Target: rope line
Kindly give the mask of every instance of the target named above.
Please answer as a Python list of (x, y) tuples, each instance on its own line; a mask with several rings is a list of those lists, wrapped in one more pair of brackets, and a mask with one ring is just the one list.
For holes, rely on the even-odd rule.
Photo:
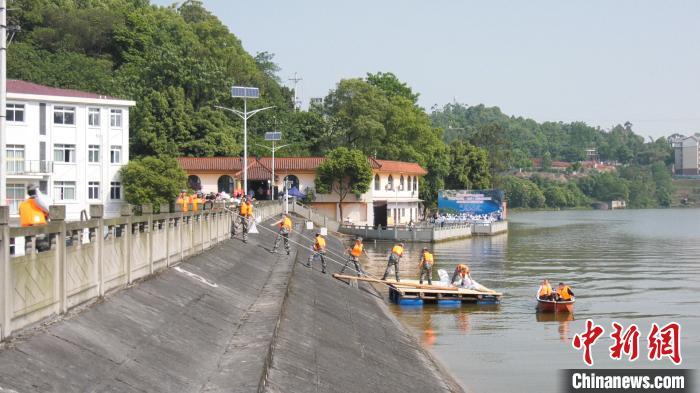
[[(349, 260), (349, 256), (347, 256), (347, 262), (340, 262), (328, 256), (324, 256), (326, 260), (330, 261), (340, 266), (345, 266), (345, 269), (355, 272), (370, 278), (378, 278), (363, 271), (358, 271), (349, 265), (353, 262)], [(304, 249), (308, 249), (314, 252), (311, 248), (289, 238), (288, 241), (301, 247)], [(278, 232), (272, 229), (262, 225), (258, 226), (256, 224), (256, 227), (264, 229), (278, 236), (279, 234)], [(315, 239), (310, 238), (304, 235), (301, 230), (296, 232), (303, 238), (310, 241), (315, 241)], [(235, 211), (228, 208), (224, 208), (228, 211), (234, 214), (237, 218), (241, 218), (242, 216)], [(330, 251), (334, 255), (342, 258), (345, 260), (346, 256), (332, 251), (327, 248), (326, 251)], [(243, 217), (249, 222), (254, 219)]]

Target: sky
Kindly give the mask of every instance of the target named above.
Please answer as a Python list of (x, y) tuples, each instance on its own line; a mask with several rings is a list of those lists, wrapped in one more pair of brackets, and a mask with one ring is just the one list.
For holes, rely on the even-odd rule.
[[(700, 1), (592, 0), (553, 1), (367, 0), (338, 1), (324, 0), (258, 0), (241, 2), (233, 0), (203, 0), (204, 5), (238, 36), (249, 53), (267, 51), (275, 54), (274, 61), (282, 67), (279, 75), (289, 87), (295, 73), (303, 79), (296, 85), (305, 104), (312, 97), (324, 97), (341, 79), (365, 76), (369, 72), (392, 72), (420, 94), (419, 104), (427, 109), (453, 102), (474, 105), (498, 106), (506, 114), (531, 118), (540, 121), (582, 121), (606, 129), (630, 120), (636, 133), (656, 138), (677, 132), (688, 135), (700, 130)], [(154, 0), (154, 4), (169, 5), (174, 1)]]

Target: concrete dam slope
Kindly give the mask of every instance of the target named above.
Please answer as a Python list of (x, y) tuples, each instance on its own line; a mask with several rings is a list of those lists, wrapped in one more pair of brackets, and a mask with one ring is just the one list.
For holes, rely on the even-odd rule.
[[(260, 228), (261, 234), (251, 234), (247, 245), (237, 239), (229, 240), (170, 269), (63, 317), (20, 332), (3, 343), (0, 352), (0, 391), (37, 392), (407, 392), (463, 391), (460, 387), (395, 319), (371, 287), (352, 288), (321, 273), (319, 263), (312, 270), (302, 266), (310, 252), (293, 244), (291, 256), (270, 254), (275, 234)], [(295, 232), (291, 239), (306, 245), (312, 243)], [(339, 251), (341, 246), (337, 239), (329, 239), (329, 246)], [(340, 267), (329, 262), (331, 273)]]

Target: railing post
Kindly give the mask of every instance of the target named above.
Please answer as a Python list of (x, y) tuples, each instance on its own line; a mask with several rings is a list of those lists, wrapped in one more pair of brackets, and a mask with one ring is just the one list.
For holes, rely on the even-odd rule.
[(98, 292), (98, 296), (104, 296), (104, 217), (104, 206), (100, 204), (89, 205), (90, 219), (97, 219), (97, 226), (95, 230), (95, 239), (94, 252), (96, 264)]
[(65, 205), (52, 205), (49, 209), (49, 216), (51, 217), (51, 221), (59, 224), (59, 232), (55, 234), (55, 244), (57, 275), (57, 285), (58, 293), (59, 313), (61, 314), (65, 313), (67, 309), (67, 267), (66, 242)]
[(170, 220), (171, 218), (169, 212), (169, 204), (160, 204), (160, 214), (167, 214), (163, 224), (163, 228), (165, 237), (166, 263), (166, 267), (170, 267)]
[(0, 245), (2, 248), (0, 251), (0, 340), (4, 340), (11, 332), (10, 322), (12, 312), (10, 299), (10, 292), (12, 287), (11, 278), (10, 240), (9, 221), (9, 206), (0, 206)]
[(179, 223), (178, 228), (178, 232), (177, 236), (179, 240), (179, 245), (180, 263), (184, 259), (183, 242), (183, 230), (182, 230), (184, 223), (184, 214), (182, 209), (182, 205), (178, 204), (175, 204), (176, 219)]
[(148, 216), (148, 220), (146, 224), (146, 229), (147, 257), (148, 261), (149, 275), (153, 273), (154, 269), (153, 262), (153, 214), (153, 208), (152, 204), (143, 204), (141, 208), (142, 215)]
[(121, 242), (122, 246), (122, 252), (123, 264), (126, 270), (127, 284), (131, 284), (132, 280), (131, 262), (132, 258), (132, 246), (131, 242), (132, 234), (132, 207), (130, 204), (122, 205), (121, 212), (121, 216), (126, 218), (125, 230), (121, 233), (123, 238)]

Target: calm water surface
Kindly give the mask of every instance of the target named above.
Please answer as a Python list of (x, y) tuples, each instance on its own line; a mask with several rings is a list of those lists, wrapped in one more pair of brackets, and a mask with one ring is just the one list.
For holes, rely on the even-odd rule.
[[(573, 335), (584, 330), (585, 319), (591, 318), (607, 330), (593, 350), (595, 367), (672, 367), (671, 361), (665, 359), (651, 364), (646, 358), (646, 336), (653, 321), (662, 324), (675, 320), (682, 324), (682, 368), (700, 369), (700, 209), (668, 209), (656, 210), (527, 212), (511, 214), (509, 234), (487, 238), (475, 238), (433, 245), (437, 266), (451, 273), (456, 264), (465, 262), (470, 266), (473, 277), (486, 286), (505, 293), (500, 306), (465, 306), (455, 309), (426, 306), (419, 308), (392, 306), (392, 310), (405, 325), (413, 330), (470, 392), (536, 391), (553, 392), (559, 391), (557, 369), (583, 367), (581, 353), (570, 346)], [(542, 316), (535, 313), (535, 293), (542, 277), (554, 282), (564, 281), (572, 286), (577, 296), (576, 310), (572, 317), (555, 320), (553, 316)], [(610, 360), (608, 353), (612, 320), (627, 326), (634, 323), (640, 327), (640, 360), (634, 362)], [(368, 271), (380, 276), (385, 266), (388, 243), (368, 243), (370, 256)], [(402, 277), (416, 277), (419, 251), (423, 244), (409, 244), (401, 268)]]

